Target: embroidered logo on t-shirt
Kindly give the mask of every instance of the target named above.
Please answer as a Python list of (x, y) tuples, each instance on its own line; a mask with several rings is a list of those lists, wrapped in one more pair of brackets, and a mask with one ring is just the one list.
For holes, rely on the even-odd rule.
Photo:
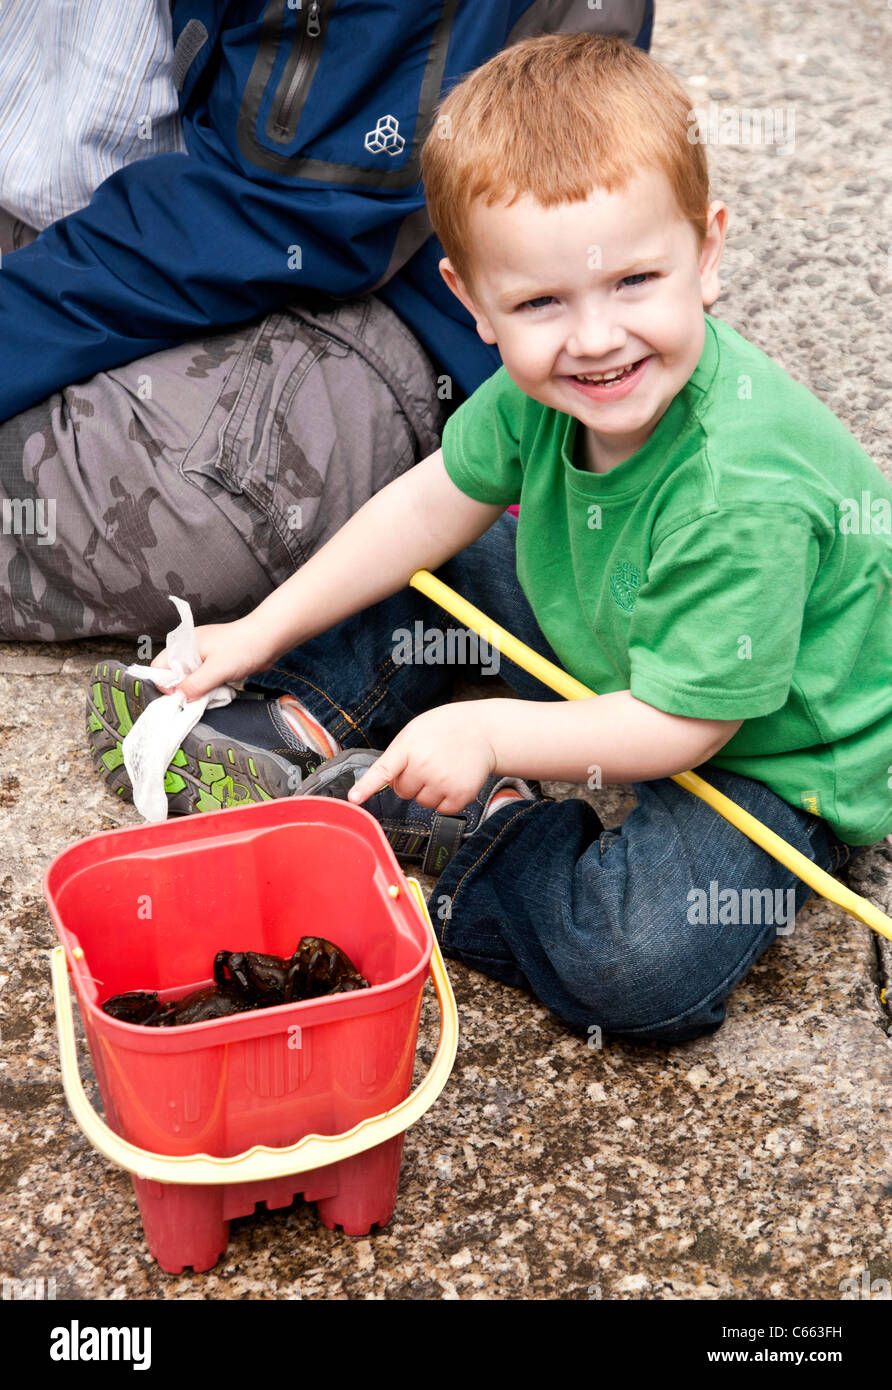
[(820, 806), (819, 795), (817, 791), (803, 791), (800, 796), (801, 803), (805, 810), (810, 813), (816, 815), (821, 815)]
[(640, 570), (633, 564), (629, 562), (620, 562), (611, 576), (609, 582), (612, 595), (618, 606), (625, 611), (629, 612), (633, 610), (641, 580)]

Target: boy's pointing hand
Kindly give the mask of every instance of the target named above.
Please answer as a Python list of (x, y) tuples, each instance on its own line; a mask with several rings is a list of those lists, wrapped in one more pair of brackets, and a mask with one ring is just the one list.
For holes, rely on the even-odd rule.
[(485, 701), (472, 701), (443, 706), (420, 715), (407, 725), (349, 792), (348, 799), (358, 805), (387, 785), (403, 800), (415, 799), (421, 806), (447, 814), (457, 813), (473, 799), (496, 766), (496, 757), (484, 719)]

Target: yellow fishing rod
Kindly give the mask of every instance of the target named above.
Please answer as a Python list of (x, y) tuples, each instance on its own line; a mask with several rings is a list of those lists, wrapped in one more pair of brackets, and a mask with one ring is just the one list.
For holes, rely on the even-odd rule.
[[(800, 852), (743, 808), (694, 773), (689, 771), (673, 775), (671, 779), (713, 807), (721, 816), (804, 881), (820, 895), (836, 904), (887, 939), (892, 940), (892, 919), (868, 900), (848, 888)], [(447, 611), (507, 658), (567, 699), (588, 699), (597, 694), (515, 637), (426, 570), (419, 570), (411, 577), (410, 584)]]

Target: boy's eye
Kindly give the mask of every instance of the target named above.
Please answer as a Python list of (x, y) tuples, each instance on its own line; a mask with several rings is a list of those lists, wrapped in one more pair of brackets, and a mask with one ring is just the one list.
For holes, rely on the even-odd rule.
[(636, 286), (644, 283), (654, 275), (651, 271), (646, 273), (637, 273), (623, 278), (620, 282), (621, 285)]
[(526, 301), (519, 307), (536, 309), (541, 308), (554, 301), (554, 296), (550, 295), (545, 295)]

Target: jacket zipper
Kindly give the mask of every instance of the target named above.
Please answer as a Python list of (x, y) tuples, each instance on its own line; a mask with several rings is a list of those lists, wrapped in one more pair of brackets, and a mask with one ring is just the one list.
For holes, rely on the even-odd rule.
[(304, 83), (309, 62), (309, 47), (306, 39), (316, 39), (321, 33), (321, 7), (320, 0), (311, 0), (307, 16), (306, 27), (297, 31), (297, 60), (285, 94), (277, 110), (274, 124), (276, 129), (286, 134), (290, 132), (290, 123), (298, 94)]

